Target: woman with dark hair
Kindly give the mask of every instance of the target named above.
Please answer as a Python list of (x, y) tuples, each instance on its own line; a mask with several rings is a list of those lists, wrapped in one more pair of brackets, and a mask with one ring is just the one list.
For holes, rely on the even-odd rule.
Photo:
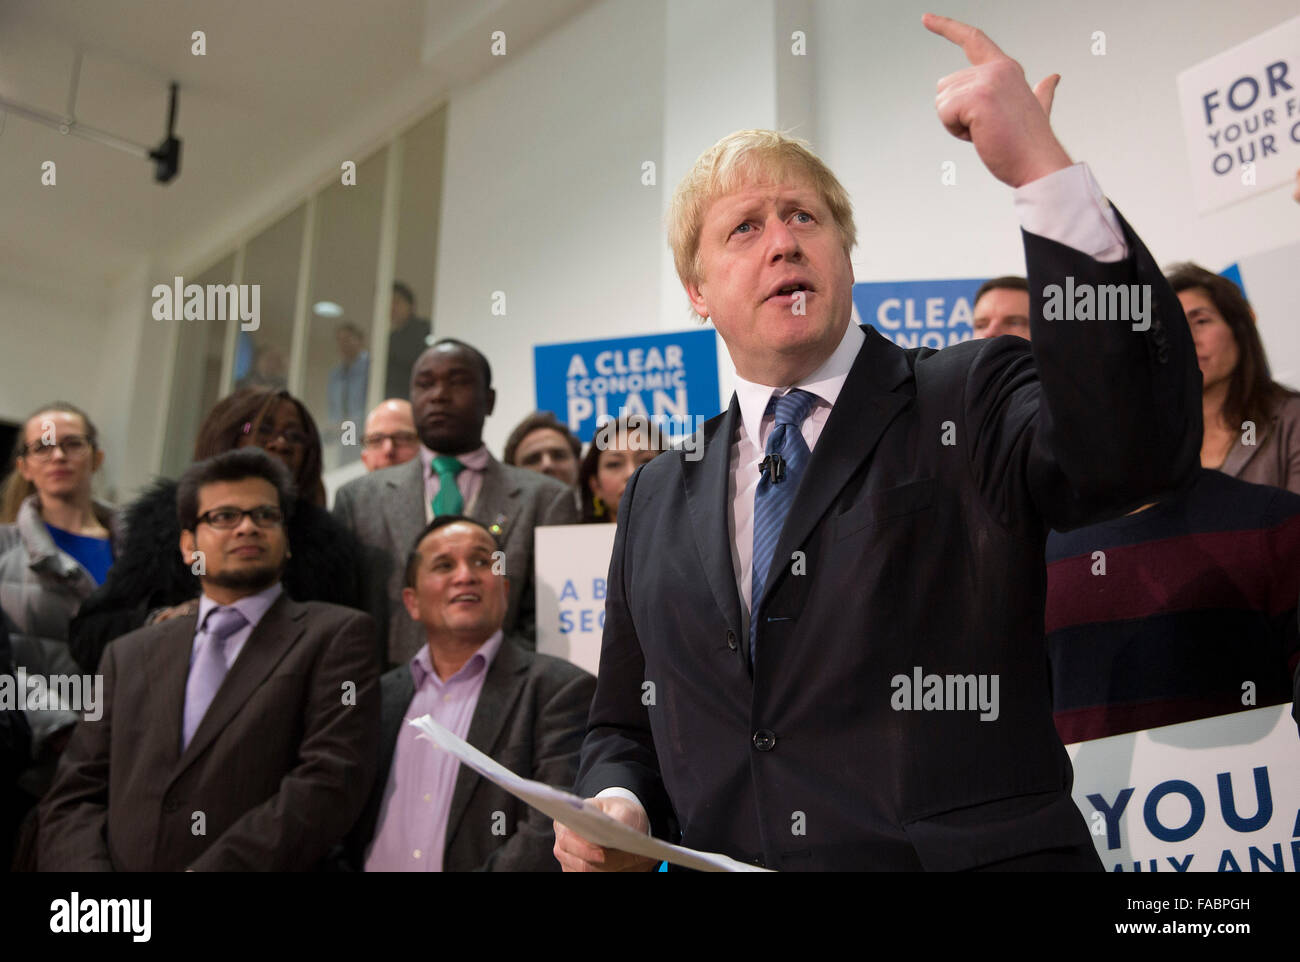
[[(314, 422), (303, 404), (281, 389), (251, 388), (240, 390), (217, 402), (199, 428), (193, 459), (198, 462), (228, 450), (249, 446), (261, 447), (287, 465), (299, 493), (288, 526), (291, 553), (282, 580), (286, 593), (296, 601), (324, 601), (356, 607), (355, 539), (324, 510), (324, 491), (321, 479), (321, 441)], [(147, 623), (195, 613), (200, 582), (180, 554), (175, 480), (157, 480), (123, 514), (127, 538), (106, 583), (85, 602), (71, 627), (70, 647), (84, 670), (93, 672), (108, 642)]]
[(636, 469), (670, 447), (668, 437), (644, 415), (627, 415), (615, 421), (611, 420), (599, 428), (580, 466), (577, 484), (582, 503), (582, 523), (616, 522), (619, 503), (627, 482)]
[(1273, 380), (1252, 309), (1235, 283), (1190, 262), (1172, 266), (1166, 278), (1179, 298), (1192, 332), (1203, 380), (1203, 406), (1204, 428), (1201, 456), (1202, 465), (1251, 483), (1272, 485), (1300, 493), (1300, 394)]

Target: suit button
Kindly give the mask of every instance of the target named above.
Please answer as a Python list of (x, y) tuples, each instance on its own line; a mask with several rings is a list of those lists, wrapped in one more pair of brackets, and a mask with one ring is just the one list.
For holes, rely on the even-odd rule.
[(726, 641), (729, 649), (733, 651), (737, 650), (738, 645), (737, 644), (735, 632), (732, 630), (728, 630), (726, 634)]
[(772, 750), (776, 743), (776, 737), (774, 733), (766, 729), (759, 729), (754, 735), (752, 740), (755, 748), (760, 751), (766, 752)]

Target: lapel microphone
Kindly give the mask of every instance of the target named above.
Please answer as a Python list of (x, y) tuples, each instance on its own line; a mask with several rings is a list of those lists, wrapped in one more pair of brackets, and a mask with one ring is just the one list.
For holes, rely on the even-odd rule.
[(783, 457), (778, 453), (773, 453), (766, 456), (760, 463), (760, 474), (766, 473), (770, 482), (774, 484), (782, 482), (785, 478), (786, 466)]

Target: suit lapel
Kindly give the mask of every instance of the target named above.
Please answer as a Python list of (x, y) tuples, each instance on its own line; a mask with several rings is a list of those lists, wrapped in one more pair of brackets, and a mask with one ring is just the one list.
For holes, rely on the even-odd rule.
[[(466, 739), (467, 743), (491, 756), (507, 720), (512, 717), (515, 704), (521, 694), (526, 677), (531, 655), (516, 645), (507, 634), (488, 671), (472, 717)], [(448, 815), (446, 838), (449, 844), (455, 837), (473, 791), (481, 777), (467, 766), (461, 765), (456, 780)], [(528, 778), (530, 773), (519, 773)]]
[(149, 672), (147, 683), (151, 698), (156, 699), (159, 725), (156, 735), (162, 745), (165, 759), (179, 759), (183, 719), (183, 708), (194, 638), (197, 626), (197, 614), (170, 619), (163, 623), (158, 643), (150, 647), (148, 656)]
[[(218, 690), (173, 773), (173, 780), (185, 771), (231, 721), (246, 704), (251, 695), (303, 634), (307, 609), (282, 593), (251, 632)], [(184, 695), (184, 683), (181, 684), (182, 700)]]
[(382, 498), (384, 517), (391, 543), (395, 550), (399, 565), (404, 564), (413, 540), (426, 524), (424, 503), (425, 491), (422, 459), (418, 456), (392, 472), (392, 477), (387, 478)]
[[(776, 547), (773, 559), (789, 559), (816, 526), (853, 473), (869, 458), (885, 429), (912, 399), (912, 394), (892, 391), (911, 376), (905, 355), (872, 329), (865, 328), (866, 337), (812, 453)], [(773, 561), (763, 597), (769, 596), (791, 565)]]
[(709, 422), (704, 427), (703, 458), (693, 461), (682, 457), (681, 462), (690, 522), (712, 594), (728, 625), (739, 631), (741, 626), (740, 603), (731, 551), (732, 541), (728, 519), (731, 508), (728, 499), (731, 450), (740, 419), (739, 403), (734, 393), (730, 405), (724, 415)]
[(503, 544), (509, 537), (511, 524), (518, 512), (518, 499), (522, 490), (518, 483), (512, 482), (496, 459), (489, 456), (489, 461), (483, 472), (483, 478), (470, 516), (488, 526), (499, 524), (501, 528), (497, 535)]

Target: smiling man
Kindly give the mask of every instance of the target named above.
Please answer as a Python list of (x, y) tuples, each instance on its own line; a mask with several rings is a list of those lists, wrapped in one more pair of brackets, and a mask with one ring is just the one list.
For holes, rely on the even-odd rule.
[(390, 666), (405, 663), (424, 643), (417, 624), (403, 614), (404, 565), (411, 538), (433, 517), (462, 513), (493, 529), (502, 541), (511, 562), (509, 598), (504, 624), (506, 632), (517, 631), (529, 647), (534, 645), (533, 531), (536, 526), (575, 523), (580, 519), (569, 488), (537, 472), (501, 464), (489, 452), (481, 437), (485, 420), (494, 411), (495, 397), (488, 360), (470, 344), (445, 338), (430, 346), (417, 360), (411, 376), (411, 404), (420, 441), (419, 456), (402, 465), (352, 481), (338, 491), (333, 514), (354, 533), (360, 546), (358, 576), (364, 604), (380, 625), (384, 661)]
[(457, 514), (436, 518), (418, 536), (406, 564), (403, 600), (407, 614), (421, 629), (427, 642), (410, 661), (383, 676), (379, 775), (374, 792), (349, 846), (353, 864), (369, 871), (557, 871), (550, 820), (425, 741), (407, 721), (426, 714), (518, 774), (565, 789), (572, 785), (595, 683), (593, 676), (568, 662), (529, 651), (502, 629), (509, 595), (502, 554), (492, 533), (479, 523)]
[[(1043, 635), (1045, 534), (1126, 510), (1178, 485), (1194, 468), (1200, 428), (1199, 384), (1190, 340), (1175, 298), (1140, 241), (1103, 197), (1086, 166), (1073, 164), (1047, 122), (1056, 76), (1030, 90), (1021, 68), (980, 31), (928, 14), (924, 26), (960, 46), (972, 65), (940, 81), (936, 107), (947, 130), (974, 145), (988, 171), (1015, 190), (1029, 274), (1033, 344), (1013, 336), (966, 342), (940, 351), (904, 349), (851, 321), (853, 219), (846, 191), (806, 145), (772, 131), (740, 131), (706, 151), (676, 189), (668, 226), (676, 267), (695, 312), (715, 325), (738, 371), (730, 409), (704, 426), (700, 461), (670, 451), (641, 468), (625, 488), (610, 568), (600, 672), (576, 788), (615, 818), (655, 835), (779, 870), (1100, 869), (1087, 827), (1070, 797), (1071, 765), (1053, 728)], [(1149, 283), (1155, 308), (1149, 330), (1114, 321), (1048, 323), (1040, 320), (1043, 288), (1070, 276), (1077, 285)], [(557, 825), (556, 856), (567, 871), (652, 869), (648, 860), (598, 846)], [(1000, 703), (990, 707), (930, 696), (929, 679), (988, 680)], [(926, 677), (925, 703), (902, 704), (895, 696), (898, 678)]]
[(284, 466), (258, 448), (231, 451), (193, 465), (180, 479), (177, 500), (182, 558), (199, 574), (202, 592), (197, 611), (123, 635), (106, 648), (98, 671), (104, 676), (105, 704), (100, 721), (83, 721), (73, 734), (41, 811), (39, 865), (42, 870), (176, 871), (181, 870), (306, 870), (318, 867), (361, 812), (373, 777), (379, 713), (373, 620), (361, 612), (322, 602), (294, 603), (279, 583), (289, 551), (284, 516), (292, 502), (292, 484)]

